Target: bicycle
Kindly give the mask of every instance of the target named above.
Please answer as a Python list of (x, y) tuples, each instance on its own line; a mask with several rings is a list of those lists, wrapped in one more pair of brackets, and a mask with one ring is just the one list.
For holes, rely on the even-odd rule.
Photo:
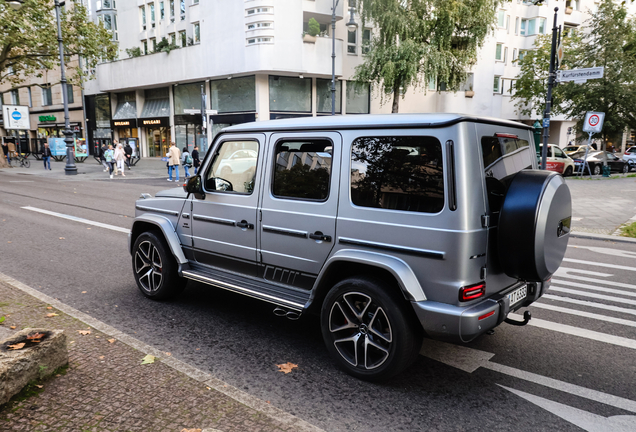
[(21, 154), (19, 152), (15, 158), (14, 156), (14, 161), (16, 158), (19, 162), (21, 167), (29, 168), (30, 166), (30, 161), (26, 158), (28, 157)]

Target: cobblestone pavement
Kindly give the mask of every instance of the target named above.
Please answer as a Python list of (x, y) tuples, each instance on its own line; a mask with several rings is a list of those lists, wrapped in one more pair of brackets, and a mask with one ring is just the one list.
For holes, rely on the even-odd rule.
[[(35, 384), (42, 385), (42, 389), (30, 385), (32, 396), (19, 395), (0, 408), (0, 431), (57, 431), (61, 432), (98, 431), (180, 431), (187, 429), (210, 431), (292, 431), (296, 429), (247, 406), (164, 364), (159, 357), (153, 364), (140, 364), (145, 354), (117, 340), (110, 342), (112, 338), (55, 309), (47, 309), (48, 305), (9, 285), (0, 281), (0, 317), (5, 316), (6, 320), (0, 325), (4, 330), (38, 327), (64, 330), (67, 336), (69, 355), (69, 366), (65, 371)], [(91, 334), (81, 335), (79, 330), (90, 330)], [(55, 317), (47, 318), (48, 313), (58, 313)]]
[(600, 234), (618, 234), (620, 226), (636, 216), (636, 177), (617, 176), (617, 178), (604, 178), (584, 179), (578, 180), (570, 177), (566, 180), (572, 194), (573, 206), (573, 220), (572, 225), (573, 231), (588, 232)]

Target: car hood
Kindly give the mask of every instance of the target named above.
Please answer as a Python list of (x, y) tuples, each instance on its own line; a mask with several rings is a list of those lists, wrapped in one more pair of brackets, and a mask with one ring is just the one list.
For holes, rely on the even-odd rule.
[(184, 191), (182, 187), (178, 187), (174, 188), (161, 191), (155, 194), (155, 197), (160, 198), (178, 198), (183, 199), (187, 198), (188, 194)]

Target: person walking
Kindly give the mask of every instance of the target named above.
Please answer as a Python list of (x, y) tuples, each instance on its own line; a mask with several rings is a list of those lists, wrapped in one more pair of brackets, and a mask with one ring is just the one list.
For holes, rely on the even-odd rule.
[(109, 167), (110, 180), (111, 179), (113, 178), (113, 166), (115, 161), (114, 156), (114, 152), (112, 148), (112, 145), (108, 145), (108, 148), (104, 153), (105, 160)]
[(2, 148), (5, 158), (6, 158), (9, 165), (10, 167), (11, 165), (11, 160), (7, 143), (3, 142), (2, 144)]
[(176, 171), (176, 176), (175, 181), (178, 182), (179, 180), (180, 150), (176, 146), (174, 142), (170, 143), (169, 151), (167, 155), (169, 159), (168, 162), (168, 168), (169, 176), (168, 181), (172, 181), (172, 174), (174, 168)]
[(105, 168), (104, 171), (105, 172), (109, 171), (109, 167), (106, 160), (104, 155), (107, 149), (107, 148), (106, 144), (102, 144), (101, 148), (100, 146), (99, 157), (100, 161), (104, 167)]
[(125, 152), (121, 143), (119, 143), (116, 148), (114, 152), (114, 158), (116, 162), (118, 168), (121, 172), (121, 176), (125, 177), (125, 168), (124, 163), (125, 165), (126, 156)]
[(182, 156), (181, 161), (184, 167), (185, 175), (186, 179), (190, 177), (189, 168), (192, 167), (193, 159), (192, 157), (188, 151), (187, 147), (183, 147)]
[[(42, 158), (45, 170), (47, 170), (45, 169), (51, 170), (50, 159), (52, 154), (48, 143), (45, 143), (42, 152)], [(48, 169), (47, 167), (48, 164)]]
[[(115, 159), (113, 157), (113, 167), (115, 177), (117, 174), (118, 176), (118, 167)], [(118, 140), (113, 140), (112, 148), (114, 152), (116, 151), (118, 144)]]
[(132, 148), (128, 142), (126, 142), (124, 149), (124, 150), (126, 157), (125, 162), (128, 167), (129, 171), (131, 168), (131, 160), (133, 151)]
[(199, 155), (198, 146), (195, 145), (193, 149), (192, 155), (194, 170), (194, 174), (196, 175), (198, 171), (199, 165), (200, 167), (200, 162)]

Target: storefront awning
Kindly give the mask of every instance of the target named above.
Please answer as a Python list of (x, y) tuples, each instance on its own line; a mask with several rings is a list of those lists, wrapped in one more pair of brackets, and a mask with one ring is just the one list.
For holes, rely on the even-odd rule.
[(164, 99), (156, 99), (146, 100), (142, 111), (141, 118), (145, 118), (170, 117), (170, 106), (169, 99), (168, 98)]
[(115, 120), (134, 119), (137, 117), (136, 102), (132, 101), (133, 102), (126, 101), (118, 103), (115, 114), (112, 119)]

